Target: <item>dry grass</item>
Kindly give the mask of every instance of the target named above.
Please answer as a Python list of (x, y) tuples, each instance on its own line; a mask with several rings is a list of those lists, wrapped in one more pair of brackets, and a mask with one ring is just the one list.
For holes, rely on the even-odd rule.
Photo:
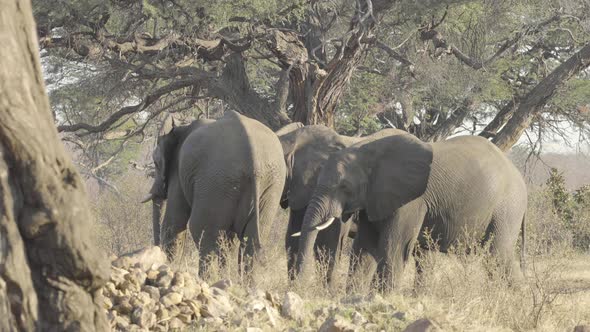
[[(484, 249), (473, 255), (429, 253), (424, 258), (425, 274), (420, 289), (413, 290), (413, 263), (408, 264), (401, 289), (384, 297), (383, 301), (362, 307), (345, 305), (356, 296), (374, 293), (374, 289), (367, 287), (356, 290), (357, 294), (347, 294), (344, 290), (347, 265), (342, 263), (335, 286), (329, 287), (322, 282), (321, 271), (325, 271), (325, 266), (319, 266), (315, 278), (290, 284), (287, 277), (284, 238), (288, 218), (286, 212), (280, 211), (273, 225), (264, 225), (264, 258), (255, 266), (250, 275), (244, 276), (237, 268), (238, 251), (236, 242), (222, 241), (224, 259), (228, 264), (222, 266), (217, 258), (211, 261), (204, 279), (212, 283), (220, 279), (230, 279), (236, 285), (232, 291), (245, 293), (254, 289), (268, 290), (280, 294), (292, 290), (307, 300), (309, 313), (321, 308), (342, 307), (341, 313), (346, 316), (357, 310), (386, 330), (399, 330), (415, 319), (423, 317), (434, 319), (446, 330), (467, 331), (570, 331), (578, 324), (590, 324), (590, 255), (571, 249), (572, 230), (565, 227), (551, 211), (548, 200), (542, 195), (531, 195), (528, 222), (527, 276), (524, 280), (510, 285), (494, 273)], [(107, 193), (94, 200), (97, 218), (96, 233), (103, 248), (114, 255), (151, 245), (151, 208), (138, 203), (148, 186), (138, 188), (137, 183), (147, 182), (139, 174), (131, 174), (119, 181), (120, 197)], [(189, 236), (184, 256), (174, 264), (176, 268), (197, 273), (198, 252)], [(394, 312), (404, 312), (404, 319), (392, 318)], [(316, 328), (310, 313), (310, 320), (302, 323)]]

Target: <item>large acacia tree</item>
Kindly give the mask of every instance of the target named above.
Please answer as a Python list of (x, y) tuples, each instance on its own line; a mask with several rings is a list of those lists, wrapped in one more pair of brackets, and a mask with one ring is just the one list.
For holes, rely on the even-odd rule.
[(60, 142), (51, 115), (40, 66), (34, 21), (29, 0), (1, 0), (0, 5), (0, 111), (0, 331), (104, 331), (108, 329), (105, 315), (97, 300), (96, 292), (106, 281), (110, 272), (105, 257), (96, 249), (88, 233), (90, 213), (82, 181)]
[(148, 131), (152, 122), (161, 122), (165, 113), (211, 114), (229, 107), (257, 119), (274, 129), (291, 121), (333, 126), (343, 133), (361, 135), (388, 125), (405, 129), (425, 140), (441, 140), (461, 130), (490, 138), (504, 150), (513, 145), (528, 127), (539, 133), (562, 132), (562, 123), (587, 131), (590, 87), (585, 70), (589, 62), (590, 22), (588, 1), (565, 0), (393, 1), (384, 0), (330, 1), (309, 0), (291, 1), (241, 0), (237, 1), (139, 0), (34, 1), (40, 43), (53, 87), (54, 116), (64, 137), (84, 151), (94, 153), (88, 166), (96, 175), (105, 170), (113, 154), (125, 151), (155, 130)]

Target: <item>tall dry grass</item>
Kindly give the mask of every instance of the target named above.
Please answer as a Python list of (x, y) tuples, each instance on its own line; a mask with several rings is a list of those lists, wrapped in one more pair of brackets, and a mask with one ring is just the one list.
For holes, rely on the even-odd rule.
[[(525, 279), (509, 284), (493, 264), (486, 250), (480, 250), (468, 255), (460, 248), (447, 255), (434, 252), (426, 253), (422, 259), (424, 272), (420, 287), (414, 288), (414, 263), (410, 262), (406, 268), (401, 288), (395, 292), (384, 296), (384, 303), (353, 309), (370, 311), (363, 313), (388, 329), (394, 330), (404, 327), (392, 314), (403, 311), (406, 322), (422, 317), (434, 318), (444, 329), (463, 331), (502, 331), (506, 330), (525, 331), (567, 331), (579, 324), (590, 324), (590, 255), (579, 248), (574, 248), (574, 233), (584, 231), (564, 222), (552, 207), (551, 197), (545, 190), (530, 194), (527, 228), (527, 274)], [(279, 210), (273, 225), (263, 225), (263, 256), (248, 275), (238, 269), (238, 242), (224, 238), (220, 241), (222, 257), (213, 257), (202, 278), (209, 282), (230, 278), (236, 286), (232, 291), (245, 293), (257, 289), (266, 290), (279, 294), (293, 290), (307, 300), (310, 311), (336, 305), (345, 307), (356, 297), (376, 293), (375, 287), (369, 287), (365, 279), (355, 283), (366, 286), (354, 288), (354, 294), (347, 294), (345, 288), (348, 263), (341, 264), (335, 284), (330, 287), (323, 282), (327, 265), (318, 263), (316, 276), (294, 282), (288, 280), (284, 239), (288, 217), (286, 212)], [(150, 206), (138, 203), (148, 188), (148, 180), (139, 174), (129, 173), (118, 181), (120, 195), (104, 191), (93, 203), (96, 219), (94, 232), (105, 250), (116, 255), (150, 245), (152, 241)], [(183, 258), (173, 263), (176, 268), (194, 273), (198, 271), (198, 250), (188, 234)], [(590, 206), (577, 212), (577, 225), (583, 228), (590, 219)]]

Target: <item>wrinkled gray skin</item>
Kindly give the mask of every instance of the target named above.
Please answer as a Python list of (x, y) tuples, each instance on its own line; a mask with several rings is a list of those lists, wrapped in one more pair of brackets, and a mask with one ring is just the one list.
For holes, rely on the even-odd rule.
[(519, 172), (499, 148), (483, 138), (472, 136), (455, 137), (446, 141), (428, 144), (421, 141), (412, 135), (406, 134), (362, 142), (333, 154), (323, 167), (314, 193), (304, 218), (298, 261), (298, 273), (302, 273), (307, 264), (306, 259), (312, 256), (313, 245), (318, 235), (317, 227), (331, 218), (356, 211), (360, 211), (358, 231), (353, 247), (354, 254), (359, 256), (359, 263), (352, 266), (351, 274), (373, 275), (376, 267), (380, 284), (386, 291), (398, 285), (406, 262), (412, 253), (416, 239), (422, 248), (428, 248), (423, 233), (427, 228), (443, 253), (459, 240), (491, 240), (490, 249), (505, 269), (506, 273), (520, 275), (514, 259), (514, 248), (521, 228), (523, 244), (521, 266), (524, 270), (524, 223), (527, 204), (527, 193), (525, 184)]
[(159, 224), (161, 203), (167, 198), (167, 205), (161, 227), (160, 243), (171, 260), (177, 257), (183, 246), (184, 232), (188, 227), (203, 259), (217, 250), (217, 240), (220, 234), (235, 235), (243, 242), (244, 254), (251, 256), (260, 249), (260, 232), (262, 225), (271, 223), (278, 207), (284, 184), (286, 171), (280, 142), (271, 130), (257, 121), (232, 112), (226, 112), (223, 118), (216, 120), (198, 120), (187, 126), (173, 128), (171, 132), (159, 138), (153, 157), (156, 168), (156, 177), (151, 191), (154, 207), (154, 229)]
[[(395, 129), (386, 129), (367, 137), (351, 137), (340, 135), (330, 128), (320, 125), (312, 125), (303, 127), (301, 123), (293, 123), (282, 128), (276, 132), (281, 142), (287, 166), (287, 178), (281, 202), (281, 207), (290, 209), (288, 229), (285, 240), (285, 245), (288, 255), (288, 264), (289, 278), (294, 279), (295, 263), (299, 248), (299, 238), (290, 236), (300, 231), (306, 209), (312, 197), (317, 179), (323, 165), (328, 159), (331, 154), (364, 140), (393, 135), (405, 134), (406, 132)], [(326, 229), (319, 233), (314, 248), (314, 252), (316, 259), (322, 258), (328, 261), (327, 282), (331, 283), (341, 258), (342, 245), (346, 237), (356, 232), (356, 227), (350, 214), (339, 218)]]

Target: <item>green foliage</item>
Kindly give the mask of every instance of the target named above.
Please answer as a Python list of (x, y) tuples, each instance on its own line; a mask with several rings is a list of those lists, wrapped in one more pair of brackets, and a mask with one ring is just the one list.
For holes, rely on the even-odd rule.
[(550, 176), (546, 183), (546, 190), (551, 198), (554, 212), (566, 229), (571, 232), (572, 238), (572, 244), (574, 248), (586, 251), (590, 249), (590, 186), (586, 185), (578, 189), (572, 194), (566, 189), (563, 174), (553, 167), (550, 172)]

